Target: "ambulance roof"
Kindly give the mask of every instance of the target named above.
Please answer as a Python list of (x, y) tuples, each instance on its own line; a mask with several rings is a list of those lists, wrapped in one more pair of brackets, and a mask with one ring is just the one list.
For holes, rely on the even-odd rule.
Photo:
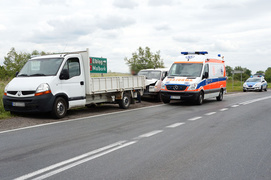
[(218, 57), (209, 56), (207, 51), (196, 51), (194, 52), (181, 52), (181, 54), (185, 55), (181, 57), (180, 60), (175, 62), (176, 63), (186, 62), (189, 63), (187, 62), (194, 63), (192, 62), (197, 63), (202, 63), (206, 61), (221, 63), (222, 60), (223, 62), (223, 60), (219, 54)]

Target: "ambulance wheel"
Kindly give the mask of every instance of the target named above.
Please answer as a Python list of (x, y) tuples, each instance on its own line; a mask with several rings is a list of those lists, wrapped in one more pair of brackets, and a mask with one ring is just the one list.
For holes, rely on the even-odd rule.
[(199, 94), (197, 100), (196, 98), (196, 103), (197, 105), (201, 105), (203, 102), (204, 96), (202, 90)]
[(223, 99), (223, 90), (221, 88), (221, 91), (220, 91), (218, 96), (216, 97), (217, 101), (222, 101)]
[(261, 92), (263, 91), (263, 86), (260, 87), (262, 88), (258, 91)]
[(131, 103), (131, 99), (129, 95), (125, 94), (124, 94), (122, 99), (119, 103), (119, 107), (123, 109), (128, 109)]
[(170, 99), (162, 96), (161, 97), (162, 102), (166, 104), (170, 103)]
[(65, 117), (68, 108), (67, 103), (65, 99), (61, 97), (59, 97), (55, 100), (52, 112), (53, 117), (57, 118), (58, 119)]

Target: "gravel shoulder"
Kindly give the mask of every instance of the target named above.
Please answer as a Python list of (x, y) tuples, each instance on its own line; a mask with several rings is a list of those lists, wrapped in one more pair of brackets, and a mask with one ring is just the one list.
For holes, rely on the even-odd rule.
[[(92, 116), (107, 113), (125, 111), (125, 109), (121, 109), (118, 104), (104, 104), (102, 105), (89, 107), (74, 109), (69, 110), (67, 113), (66, 117), (62, 119), (53, 119), (49, 113), (47, 114), (39, 114), (41, 113), (33, 114), (19, 114), (18, 116), (6, 119), (4, 119), (0, 120), (0, 132), (15, 129), (31, 126), (43, 124), (56, 122), (65, 121), (73, 119)], [(131, 104), (128, 110), (133, 109), (156, 105), (163, 104), (162, 102), (158, 102), (152, 99), (143, 99), (145, 100), (140, 103)]]

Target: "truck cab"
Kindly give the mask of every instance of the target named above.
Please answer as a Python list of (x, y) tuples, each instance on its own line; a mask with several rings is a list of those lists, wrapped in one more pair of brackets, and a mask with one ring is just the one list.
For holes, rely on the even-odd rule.
[(204, 99), (211, 98), (215, 98), (219, 101), (223, 100), (223, 95), (226, 91), (226, 73), (224, 60), (220, 57), (216, 58), (212, 58), (205, 56), (209, 53), (205, 51), (201, 51), (197, 52), (182, 52), (183, 56), (182, 60), (174, 62), (171, 67), (168, 75), (163, 81), (161, 89), (161, 98), (164, 103), (170, 103), (171, 100), (188, 100), (193, 101), (197, 104), (201, 105)]

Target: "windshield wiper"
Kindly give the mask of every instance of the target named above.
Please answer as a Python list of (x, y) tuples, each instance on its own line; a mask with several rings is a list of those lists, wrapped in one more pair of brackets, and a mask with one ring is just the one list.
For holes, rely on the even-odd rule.
[(46, 75), (41, 73), (38, 73), (34, 74), (29, 75), (31, 76), (46, 76)]

